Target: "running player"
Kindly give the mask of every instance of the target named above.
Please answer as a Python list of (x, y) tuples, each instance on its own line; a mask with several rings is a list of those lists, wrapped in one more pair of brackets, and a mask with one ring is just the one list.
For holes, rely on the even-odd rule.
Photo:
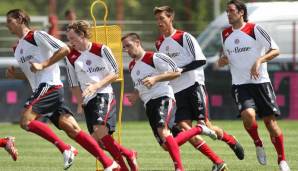
[[(241, 160), (244, 158), (244, 150), (238, 141), (232, 136), (228, 134), (220, 128), (212, 124), (208, 118), (207, 107), (207, 94), (204, 82), (204, 72), (202, 66), (206, 63), (206, 59), (201, 50), (200, 46), (192, 35), (186, 32), (180, 30), (176, 30), (173, 26), (174, 14), (174, 10), (168, 6), (154, 7), (154, 14), (156, 18), (158, 27), (161, 34), (160, 38), (156, 42), (156, 47), (158, 51), (166, 54), (171, 57), (179, 67), (183, 69), (180, 77), (170, 82), (170, 84), (173, 88), (177, 102), (176, 122), (182, 130), (187, 130), (192, 128), (192, 121), (197, 121), (198, 123), (205, 124), (216, 132), (218, 139), (227, 143), (235, 153), (237, 157)], [(223, 160), (218, 157), (199, 136), (195, 136), (190, 141), (191, 144), (209, 158), (211, 159), (214, 164), (214, 170), (223, 170), (226, 166)]]
[(18, 153), (17, 149), (15, 145), (15, 137), (14, 137), (8, 136), (10, 137), (0, 138), (0, 147), (4, 148), (11, 156), (14, 161), (16, 161), (18, 157)]
[[(67, 66), (69, 73), (69, 81), (71, 86), (79, 84), (82, 91), (83, 101), (83, 107), (87, 125), (89, 132), (101, 146), (101, 143), (104, 147), (120, 165), (122, 171), (129, 171), (122, 157), (122, 153), (125, 156), (132, 171), (138, 171), (138, 166), (136, 160), (137, 154), (135, 151), (127, 149), (115, 141), (111, 135), (112, 135), (115, 130), (117, 118), (116, 113), (116, 101), (114, 97), (113, 90), (111, 83), (118, 78), (118, 67), (110, 48), (102, 44), (97, 43), (93, 43), (88, 40), (91, 36), (89, 23), (86, 21), (77, 21), (67, 26), (66, 34), (70, 44), (73, 48), (67, 57)], [(41, 64), (43, 69), (53, 64), (47, 61)], [(49, 59), (49, 61), (57, 61), (63, 58), (63, 55), (56, 59)], [(37, 68), (38, 68), (38, 64), (34, 64)]]
[(219, 66), (223, 66), (229, 64), (232, 77), (232, 94), (237, 105), (245, 128), (255, 144), (257, 157), (259, 164), (266, 165), (266, 157), (264, 149), (264, 145), (258, 134), (256, 118), (256, 113), (261, 118), (265, 124), (277, 153), (278, 157), (278, 163), (281, 171), (289, 171), (290, 169), (286, 161), (284, 149), (283, 135), (281, 130), (276, 121), (276, 116), (280, 116), (280, 112), (276, 102), (276, 99), (267, 70), (267, 62), (279, 55), (279, 49), (275, 42), (261, 26), (254, 23), (248, 22), (246, 5), (242, 2), (238, 0), (232, 0), (227, 3), (226, 10), (229, 22), (231, 26), (223, 30), (222, 35), (222, 43), (225, 56), (219, 59), (218, 62)]
[[(49, 67), (42, 71), (32, 72), (30, 69), (32, 62), (42, 62), (53, 56), (64, 56), (68, 54), (70, 50), (64, 43), (47, 34), (45, 31), (34, 31), (30, 29), (30, 18), (24, 10), (18, 9), (14, 9), (7, 12), (6, 24), (11, 33), (15, 34), (19, 38), (18, 43), (14, 51), (15, 58), (18, 62), (20, 67), (30, 84), (33, 92), (32, 96), (26, 102), (21, 116), (20, 125), (24, 130), (34, 133), (54, 144), (60, 151), (63, 155), (64, 159), (64, 170), (68, 169), (73, 164), (74, 156), (78, 153), (75, 148), (65, 143), (45, 124), (37, 120), (37, 118), (43, 115), (48, 117), (56, 127), (65, 131), (67, 135), (73, 139), (104, 164), (105, 171), (111, 171), (115, 168), (119, 168), (118, 164), (107, 156), (92, 137), (83, 131), (81, 129), (74, 118), (72, 112), (64, 105), (63, 90), (63, 85), (60, 79), (60, 70), (58, 64)], [(14, 78), (14, 71), (12, 67), (10, 67), (7, 72), (9, 77)]]
[(135, 91), (128, 97), (130, 102), (133, 104), (140, 97), (144, 103), (148, 119), (154, 135), (161, 146), (168, 151), (174, 163), (176, 171), (182, 171), (184, 170), (181, 162), (179, 146), (185, 142), (194, 135), (199, 134), (204, 134), (216, 139), (216, 133), (205, 126), (200, 125), (190, 130), (181, 133), (174, 139), (170, 130), (173, 126), (175, 117), (175, 103), (173, 91), (168, 81), (177, 78), (180, 74), (180, 69), (178, 69), (175, 63), (167, 56), (161, 53), (147, 52), (143, 49), (139, 35), (135, 33), (130, 33), (121, 38), (124, 49), (133, 60), (130, 63), (129, 68), (134, 85)]

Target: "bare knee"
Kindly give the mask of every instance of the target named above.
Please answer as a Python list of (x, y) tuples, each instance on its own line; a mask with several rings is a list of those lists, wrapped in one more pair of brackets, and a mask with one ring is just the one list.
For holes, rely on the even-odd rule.
[(281, 134), (281, 130), (278, 125), (275, 117), (274, 116), (271, 116), (263, 118), (264, 124), (265, 124), (267, 129), (269, 132), (271, 137), (275, 137), (280, 135)]
[(244, 127), (247, 129), (251, 128), (251, 126), (252, 126), (254, 122), (256, 122), (255, 116), (256, 116), (254, 109), (248, 108), (250, 109), (247, 109), (241, 112), (241, 117), (243, 121)]
[(24, 110), (21, 115), (21, 120), (20, 118), (19, 124), (21, 128), (27, 131), (29, 130), (28, 126), (30, 123), (32, 121), (36, 119), (37, 115), (31, 112), (31, 109), (24, 109)]
[(66, 132), (67, 135), (73, 139), (75, 138), (77, 134), (81, 131), (81, 129), (75, 119), (70, 115), (61, 115), (59, 119), (59, 127)]

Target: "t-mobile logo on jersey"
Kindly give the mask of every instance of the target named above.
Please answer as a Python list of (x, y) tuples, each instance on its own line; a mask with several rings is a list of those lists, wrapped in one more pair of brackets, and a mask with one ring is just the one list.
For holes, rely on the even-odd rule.
[(171, 58), (172, 58), (176, 57), (180, 55), (180, 52), (175, 52), (173, 53), (165, 53)]
[(227, 49), (227, 51), (228, 55), (240, 53), (246, 52), (251, 50), (251, 47), (235, 47), (235, 48), (231, 50)]
[(137, 79), (134, 83), (134, 86), (138, 86), (143, 85), (143, 80), (147, 78), (147, 77), (151, 77), (153, 75), (150, 74), (148, 75), (145, 76), (145, 77)]
[(86, 71), (88, 73), (99, 72), (105, 69), (105, 67), (88, 67)]
[(34, 58), (33, 57), (32, 55), (29, 55), (24, 57), (23, 55), (18, 61), (20, 63), (25, 63), (25, 62), (30, 60)]

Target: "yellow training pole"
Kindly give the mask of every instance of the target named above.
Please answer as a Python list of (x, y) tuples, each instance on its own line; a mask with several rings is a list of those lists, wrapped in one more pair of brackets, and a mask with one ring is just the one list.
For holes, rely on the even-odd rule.
[[(110, 47), (116, 59), (119, 70), (119, 78), (114, 82), (120, 82), (120, 88), (119, 107), (118, 118), (117, 129), (118, 141), (121, 145), (122, 118), (123, 106), (122, 107), (124, 92), (124, 84), (123, 65), (122, 52), (121, 33), (121, 29), (120, 27), (115, 25), (111, 26), (107, 26), (106, 23), (107, 23), (108, 9), (106, 3), (102, 0), (96, 0), (91, 4), (90, 9), (90, 13), (93, 20), (93, 26), (91, 29), (92, 36), (91, 39), (94, 42), (98, 42), (106, 45)], [(95, 5), (95, 4), (99, 4), (103, 5), (105, 9), (105, 13), (103, 21), (104, 21), (104, 26), (96, 26), (96, 19), (93, 14), (93, 9)], [(103, 171), (103, 170), (98, 160), (96, 160), (96, 171)]]

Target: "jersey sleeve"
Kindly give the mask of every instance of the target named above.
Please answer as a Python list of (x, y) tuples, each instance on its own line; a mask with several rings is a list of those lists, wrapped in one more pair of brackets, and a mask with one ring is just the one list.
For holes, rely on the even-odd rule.
[(178, 70), (178, 68), (176, 64), (171, 58), (166, 55), (162, 53), (155, 53), (153, 57), (153, 62), (156, 69), (161, 72), (172, 71), (173, 71), (173, 72)]
[(58, 39), (54, 37), (43, 31), (37, 31), (34, 35), (34, 37), (38, 46), (43, 46), (47, 48), (53, 50), (51, 51), (56, 51), (62, 47), (66, 46), (67, 45)]
[(261, 44), (261, 45), (266, 48), (265, 49), (266, 52), (270, 50), (271, 49), (279, 49), (279, 48), (275, 42), (272, 38), (260, 25), (256, 25), (254, 29), (254, 30), (256, 37), (257, 42)]
[(106, 46), (104, 44), (101, 50), (101, 53), (104, 60), (105, 61), (109, 71), (114, 73), (118, 74), (119, 72), (118, 66), (114, 56), (110, 49), (111, 48), (109, 48)]
[(72, 65), (68, 59), (69, 58), (64, 58), (64, 62), (66, 67), (67, 76), (68, 78), (69, 86), (72, 87), (79, 86), (78, 78), (77, 77), (74, 66)]
[(183, 40), (183, 45), (189, 53), (192, 56), (193, 60), (206, 60), (206, 58), (203, 53), (200, 46), (199, 45), (197, 41), (192, 35), (188, 33), (184, 33)]

